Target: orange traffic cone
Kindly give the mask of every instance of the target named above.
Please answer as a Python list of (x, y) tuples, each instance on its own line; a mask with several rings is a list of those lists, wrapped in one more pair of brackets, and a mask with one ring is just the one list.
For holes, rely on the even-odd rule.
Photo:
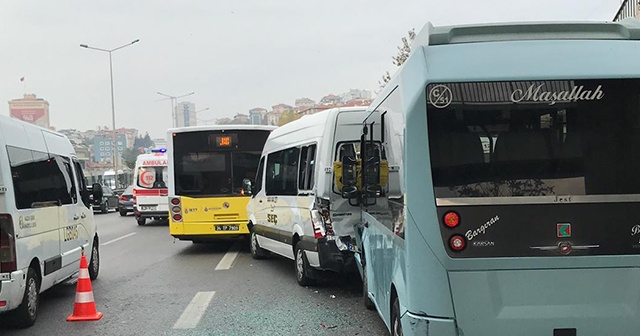
[(72, 322), (79, 321), (94, 321), (102, 318), (103, 314), (99, 312), (97, 312), (92, 289), (86, 258), (83, 251), (80, 263), (80, 267), (73, 313), (66, 320)]

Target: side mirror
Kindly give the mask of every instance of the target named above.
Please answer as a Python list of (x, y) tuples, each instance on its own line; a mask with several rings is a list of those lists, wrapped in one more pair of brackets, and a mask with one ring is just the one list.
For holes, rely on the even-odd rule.
[(99, 183), (94, 183), (92, 186), (92, 190), (93, 200), (95, 201), (99, 201), (101, 200), (103, 196), (103, 192), (102, 187)]
[(251, 180), (247, 178), (244, 178), (242, 182), (242, 189), (245, 196), (249, 196), (253, 195), (253, 190), (254, 192), (255, 188), (253, 185)]

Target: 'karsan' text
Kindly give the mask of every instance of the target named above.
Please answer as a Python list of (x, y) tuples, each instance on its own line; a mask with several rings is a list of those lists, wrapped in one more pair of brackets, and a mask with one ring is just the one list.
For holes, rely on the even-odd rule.
[(594, 90), (585, 90), (583, 86), (575, 86), (569, 91), (560, 91), (556, 92), (548, 91), (544, 91), (543, 88), (544, 84), (537, 85), (539, 86), (533, 85), (529, 86), (527, 90), (517, 89), (512, 92), (511, 97), (511, 102), (518, 103), (523, 101), (546, 102), (550, 105), (554, 105), (558, 102), (575, 102), (581, 100), (586, 101), (599, 100), (603, 98), (605, 94), (602, 90), (602, 86), (600, 85)]

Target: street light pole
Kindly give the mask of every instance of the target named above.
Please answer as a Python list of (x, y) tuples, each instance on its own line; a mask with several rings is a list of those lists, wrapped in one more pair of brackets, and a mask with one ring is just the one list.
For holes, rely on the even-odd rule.
[(178, 96), (173, 96), (169, 95), (159, 92), (157, 92), (157, 94), (164, 96), (170, 99), (172, 104), (172, 115), (171, 113), (172, 119), (172, 127), (176, 127), (176, 111), (175, 111), (177, 103), (177, 98), (181, 98), (195, 94), (195, 92), (190, 92), (190, 93)]
[(111, 96), (112, 122), (112, 143), (113, 155), (114, 177), (114, 186), (117, 190), (118, 186), (118, 146), (116, 136), (115, 112), (114, 95), (113, 75), (112, 54), (115, 51), (134, 44), (141, 40), (137, 39), (136, 40), (116, 48), (110, 50), (94, 47), (89, 46), (86, 44), (80, 44), (80, 47), (109, 53), (110, 82)]

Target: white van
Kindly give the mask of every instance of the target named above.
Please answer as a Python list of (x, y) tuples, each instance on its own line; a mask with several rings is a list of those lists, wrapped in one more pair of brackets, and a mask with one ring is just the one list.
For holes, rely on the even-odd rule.
[[(79, 261), (84, 250), (89, 262), (89, 271), (91, 279), (97, 278), (99, 269), (99, 240), (81, 165), (75, 157), (74, 150), (70, 142), (64, 135), (4, 116), (0, 116), (0, 314), (6, 313), (6, 320), (18, 327), (28, 327), (35, 323), (38, 312), (39, 294), (57, 284), (69, 279), (79, 271)], [(102, 188), (95, 188), (94, 198), (101, 197)]]
[[(318, 269), (339, 272), (353, 270), (353, 254), (355, 243), (354, 227), (360, 222), (360, 204), (350, 204), (347, 197), (343, 198), (343, 182), (349, 184), (348, 179), (342, 178), (341, 161), (343, 157), (351, 157), (354, 163), (359, 161), (360, 136), (362, 129), (362, 122), (368, 114), (363, 107), (357, 107), (329, 109), (289, 123), (274, 130), (269, 136), (263, 150), (251, 199), (247, 207), (251, 237), (251, 254), (256, 259), (264, 257), (270, 252), (295, 260), (297, 281), (301, 285), (312, 284), (320, 275)], [(379, 184), (386, 186), (386, 179)], [(378, 192), (387, 192), (383, 188)]]
[(166, 149), (155, 149), (150, 153), (140, 154), (137, 158), (134, 170), (134, 183), (133, 192), (134, 212), (138, 225), (145, 225), (147, 219), (152, 218), (158, 220), (167, 220), (169, 211), (168, 204), (168, 161)]

